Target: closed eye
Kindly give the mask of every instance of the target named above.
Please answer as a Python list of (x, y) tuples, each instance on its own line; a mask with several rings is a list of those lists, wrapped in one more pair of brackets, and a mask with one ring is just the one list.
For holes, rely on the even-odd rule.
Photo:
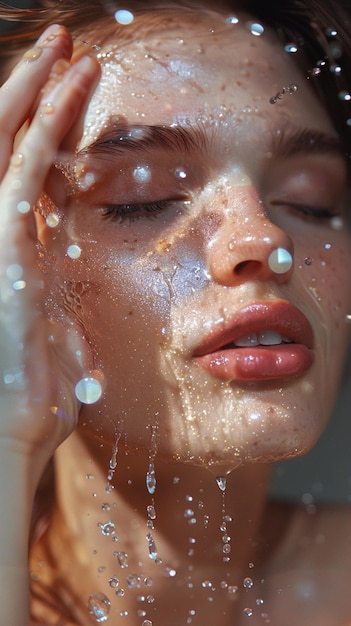
[(166, 210), (174, 204), (174, 200), (164, 200), (148, 203), (124, 204), (114, 204), (105, 206), (103, 214), (103, 218), (110, 218), (120, 223), (124, 222), (125, 220), (129, 220), (131, 222), (143, 218), (149, 218), (156, 217), (158, 212), (159, 213)]

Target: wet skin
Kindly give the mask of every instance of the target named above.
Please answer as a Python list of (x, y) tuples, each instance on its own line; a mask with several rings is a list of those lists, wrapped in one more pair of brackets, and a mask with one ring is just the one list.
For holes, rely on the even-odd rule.
[[(119, 48), (116, 39), (105, 42), (99, 55), (103, 74), (89, 108), (78, 157), (63, 166), (69, 180), (67, 199), (53, 191), (54, 208), (42, 202), (44, 211), (58, 211), (62, 219), (56, 228), (41, 227), (41, 241), (50, 252), (45, 268), (52, 284), (53, 318), (68, 314), (78, 322), (94, 351), (94, 367), (104, 374), (104, 396), (96, 404), (82, 407), (79, 428), (84, 436), (114, 441), (116, 429), (126, 434), (126, 444), (133, 450), (150, 450), (152, 424), (158, 427), (157, 448), (159, 456), (228, 470), (244, 460), (269, 460), (302, 452), (312, 446), (324, 427), (334, 400), (349, 332), (345, 319), (351, 303), (349, 290), (350, 239), (345, 229), (335, 228), (335, 218), (346, 210), (346, 167), (334, 143), (335, 131), (303, 74), (268, 32), (257, 38), (251, 34), (244, 16), (237, 25), (226, 25), (226, 13), (205, 15), (191, 26), (180, 18), (168, 32), (152, 34)], [(294, 367), (287, 366), (281, 348), (246, 349), (243, 367), (237, 363), (239, 348), (233, 348), (227, 369), (223, 366), (224, 350), (209, 368), (198, 358), (203, 343), (231, 328), (225, 344), (255, 331), (278, 330), (282, 302), (292, 305), (284, 312), (286, 329), (303, 313), (305, 330), (298, 330), (300, 348), (287, 347)], [(293, 253), (293, 268), (279, 275), (267, 265), (270, 252), (281, 247)], [(273, 105), (269, 99), (291, 83), (299, 88)], [(78, 260), (67, 257), (67, 247), (76, 243), (82, 251)], [(253, 374), (247, 373), (250, 360), (255, 362)], [(259, 321), (251, 321), (256, 309)]]

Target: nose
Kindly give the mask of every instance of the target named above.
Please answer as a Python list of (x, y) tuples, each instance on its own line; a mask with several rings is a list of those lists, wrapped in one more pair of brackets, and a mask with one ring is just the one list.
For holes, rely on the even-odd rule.
[(235, 189), (235, 197), (231, 199), (230, 206), (220, 209), (222, 217), (221, 223), (218, 229), (207, 244), (207, 263), (209, 273), (214, 281), (222, 285), (233, 286), (249, 281), (259, 280), (264, 281), (273, 280), (279, 283), (287, 281), (291, 275), (293, 262), (293, 242), (286, 232), (270, 220), (252, 187), (243, 187)]

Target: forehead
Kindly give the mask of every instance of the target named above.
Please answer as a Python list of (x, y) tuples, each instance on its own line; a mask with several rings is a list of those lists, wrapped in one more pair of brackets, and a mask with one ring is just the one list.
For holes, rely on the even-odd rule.
[[(189, 124), (202, 122), (206, 125), (234, 126), (243, 132), (254, 116), (257, 130), (301, 119), (301, 124), (320, 130), (332, 131), (332, 126), (306, 78), (272, 32), (245, 13), (234, 14), (228, 10), (201, 9), (185, 10), (179, 8), (168, 11), (151, 11), (135, 17), (132, 26), (126, 26), (122, 36), (112, 27), (98, 54), (102, 69), (101, 81), (89, 107), (83, 146), (94, 140), (115, 120), (135, 124)], [(271, 98), (282, 91), (284, 96), (272, 105)]]

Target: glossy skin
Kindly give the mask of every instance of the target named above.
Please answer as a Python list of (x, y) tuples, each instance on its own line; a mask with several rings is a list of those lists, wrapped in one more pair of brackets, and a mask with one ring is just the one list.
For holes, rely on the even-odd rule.
[[(56, 258), (47, 271), (53, 271), (53, 300), (58, 302), (65, 281), (66, 307), (93, 347), (94, 367), (103, 373), (105, 394), (97, 404), (82, 407), (81, 422), (83, 435), (114, 438), (116, 430), (126, 433), (126, 442), (131, 450), (150, 450), (151, 443), (150, 424), (158, 427), (157, 450), (161, 458), (188, 461), (229, 470), (243, 460), (268, 460), (302, 452), (312, 445), (326, 424), (334, 399), (348, 333), (345, 317), (351, 304), (348, 291), (349, 235), (320, 214), (320, 208), (338, 216), (345, 210), (346, 175), (343, 160), (333, 149), (309, 150), (281, 138), (303, 130), (335, 136), (331, 125), (305, 77), (299, 73), (289, 56), (267, 31), (258, 38), (249, 31), (250, 20), (243, 16), (238, 25), (225, 24), (226, 14), (204, 15), (195, 28), (181, 22), (167, 34), (150, 34), (136, 44), (125, 45), (121, 53), (113, 39), (105, 43), (100, 54), (102, 78), (90, 105), (77, 161), (69, 162), (70, 195), (56, 201), (62, 217), (59, 227), (43, 230), (42, 241)], [(237, 337), (235, 315), (247, 316), (255, 305), (262, 306), (258, 330), (268, 330), (278, 322), (280, 301), (288, 302), (304, 314), (312, 328), (312, 340), (306, 338), (308, 358), (297, 358), (297, 371), (274, 367), (270, 377), (256, 365), (254, 375), (243, 381), (235, 361), (227, 375), (201, 365), (193, 356), (218, 327), (233, 327)], [(187, 150), (178, 144), (170, 151), (159, 145), (150, 149), (85, 151), (103, 136), (120, 144), (128, 131), (146, 132), (144, 125), (165, 125), (183, 129), (196, 128), (197, 138)], [(268, 265), (269, 254), (279, 246), (293, 253), (293, 269), (277, 275)], [(107, 215), (113, 205), (132, 205), (132, 217)], [(271, 105), (270, 98), (287, 85), (296, 85), (298, 90)], [(81, 247), (81, 258), (72, 260), (65, 252), (72, 243)], [(145, 209), (140, 205), (162, 202)], [(274, 363), (282, 356), (274, 352)]]

